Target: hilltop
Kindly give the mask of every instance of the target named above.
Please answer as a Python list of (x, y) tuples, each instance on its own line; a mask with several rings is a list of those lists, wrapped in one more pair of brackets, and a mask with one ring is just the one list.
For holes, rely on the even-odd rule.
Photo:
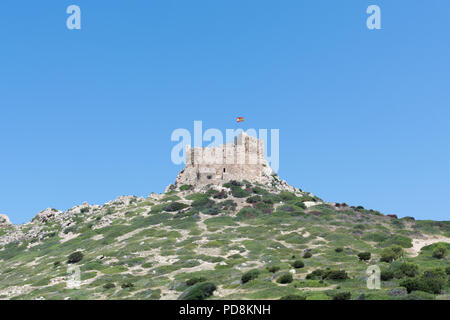
[[(83, 204), (63, 212), (51, 208), (41, 211), (27, 224), (13, 225), (6, 216), (0, 216), (0, 299), (279, 299), (448, 299), (450, 295), (449, 279), (450, 221), (418, 221), (409, 216), (401, 219), (359, 206), (327, 202), (313, 194), (291, 186), (260, 163), (254, 164), (259, 169), (239, 171), (239, 167), (225, 167), (230, 176), (223, 176), (223, 166), (210, 167), (205, 177), (196, 175), (204, 165), (190, 162), (164, 194), (151, 194), (147, 197), (123, 196), (102, 205)], [(367, 267), (377, 265), (381, 270), (381, 290), (367, 289)], [(80, 288), (68, 288), (68, 268), (79, 267), (81, 278)]]

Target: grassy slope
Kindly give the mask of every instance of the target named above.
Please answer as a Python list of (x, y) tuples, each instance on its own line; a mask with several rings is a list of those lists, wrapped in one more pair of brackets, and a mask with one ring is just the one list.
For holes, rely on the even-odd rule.
[[(396, 243), (410, 248), (410, 239), (431, 236), (450, 237), (450, 223), (389, 218), (375, 211), (321, 204), (305, 209), (300, 203), (311, 198), (306, 194), (276, 194), (261, 187), (254, 189), (262, 197), (254, 204), (246, 203), (247, 193), (241, 192), (243, 188), (234, 187), (234, 194), (243, 198), (236, 198), (230, 195), (225, 199), (214, 199), (208, 194), (193, 194), (189, 191), (173, 191), (157, 200), (153, 199), (137, 200), (127, 206), (108, 205), (71, 216), (72, 225), (63, 229), (58, 222), (38, 226), (45, 229), (46, 235), (41, 239), (8, 244), (0, 249), (0, 298), (31, 299), (42, 297), (47, 299), (176, 299), (187, 287), (186, 280), (196, 277), (202, 277), (219, 287), (210, 299), (277, 299), (285, 295), (301, 294), (310, 299), (331, 299), (336, 292), (350, 291), (354, 300), (364, 294), (366, 299), (394, 299), (387, 292), (399, 286), (400, 279), (383, 281), (381, 290), (367, 290), (365, 272), (369, 264), (376, 264), (382, 269), (388, 269), (390, 264), (378, 261), (383, 248)], [(85, 257), (75, 265), (80, 266), (82, 285), (80, 289), (68, 289), (64, 278), (67, 274), (67, 256), (76, 251), (82, 251)], [(428, 268), (449, 266), (448, 256), (443, 259), (432, 258), (432, 249), (426, 248), (416, 257), (406, 257), (404, 261), (416, 263), (421, 271)], [(345, 270), (351, 278), (345, 281), (323, 280), (306, 280), (305, 276), (313, 270), (326, 267)], [(300, 257), (306, 266), (296, 270), (293, 281), (287, 285), (275, 282), (279, 275), (292, 269), (291, 263)], [(257, 278), (244, 284), (240, 282), (242, 274), (251, 269), (257, 269), (261, 272)], [(174, 202), (185, 203), (188, 207), (180, 211), (166, 212), (167, 206)], [(356, 254), (363, 251), (372, 252), (372, 262), (360, 262)], [(281, 269), (273, 274), (266, 269), (270, 266), (277, 266)], [(312, 258), (302, 259), (307, 248), (311, 250)], [(450, 291), (448, 284), (439, 297), (445, 297)], [(113, 222), (109, 225), (98, 228), (107, 218)], [(31, 228), (36, 221), (20, 228)], [(335, 252), (336, 247), (343, 247), (343, 252)], [(219, 207), (215, 203), (229, 201)], [(0, 236), (9, 230), (0, 230)], [(252, 189), (248, 188), (248, 192), (255, 196)], [(131, 282), (131, 287), (121, 288)], [(107, 283), (112, 288), (104, 288)]]

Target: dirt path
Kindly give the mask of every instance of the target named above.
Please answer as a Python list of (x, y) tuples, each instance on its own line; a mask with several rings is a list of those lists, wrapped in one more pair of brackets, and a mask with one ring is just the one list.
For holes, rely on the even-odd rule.
[(450, 243), (450, 238), (445, 237), (441, 236), (436, 236), (434, 237), (429, 237), (422, 239), (413, 239), (412, 244), (413, 242), (413, 247), (405, 250), (409, 253), (409, 255), (413, 257), (418, 256), (422, 248), (429, 245), (434, 244), (432, 243), (443, 242)]

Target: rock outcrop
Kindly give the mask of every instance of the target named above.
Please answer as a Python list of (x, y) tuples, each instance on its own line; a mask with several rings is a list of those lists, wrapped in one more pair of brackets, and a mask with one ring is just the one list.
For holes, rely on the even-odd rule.
[(33, 220), (45, 223), (56, 218), (56, 217), (62, 213), (62, 212), (56, 209), (52, 208), (48, 208), (40, 212), (35, 216)]
[(11, 223), (8, 216), (5, 214), (0, 214), (0, 227), (5, 227), (10, 225)]

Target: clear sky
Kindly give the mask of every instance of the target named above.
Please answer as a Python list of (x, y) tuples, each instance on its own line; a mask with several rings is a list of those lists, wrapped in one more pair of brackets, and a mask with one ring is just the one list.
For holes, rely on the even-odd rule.
[[(171, 132), (178, 127), (193, 130), (193, 120), (202, 120), (204, 128), (234, 128), (236, 116), (245, 116), (244, 128), (280, 128), (280, 176), (291, 184), (313, 193), (326, 200), (358, 205), (388, 213), (425, 219), (450, 220), (450, 61), (450, 2), (444, 0), (386, 1), (344, 0), (340, 1), (260, 0), (157, 0), (98, 1), (86, 0), (49, 0), (43, 1), (1, 0), (0, 8), (0, 213), (8, 214), (14, 224), (29, 221), (37, 212), (48, 207), (64, 210), (81, 203), (101, 204), (122, 195), (146, 196), (153, 191), (160, 192), (173, 181), (181, 167), (171, 163), (170, 152), (175, 143), (170, 141)], [(367, 30), (366, 9), (370, 3), (381, 7), (382, 30)], [(80, 5), (82, 12), (82, 30), (68, 30), (66, 8), (72, 4)]]

